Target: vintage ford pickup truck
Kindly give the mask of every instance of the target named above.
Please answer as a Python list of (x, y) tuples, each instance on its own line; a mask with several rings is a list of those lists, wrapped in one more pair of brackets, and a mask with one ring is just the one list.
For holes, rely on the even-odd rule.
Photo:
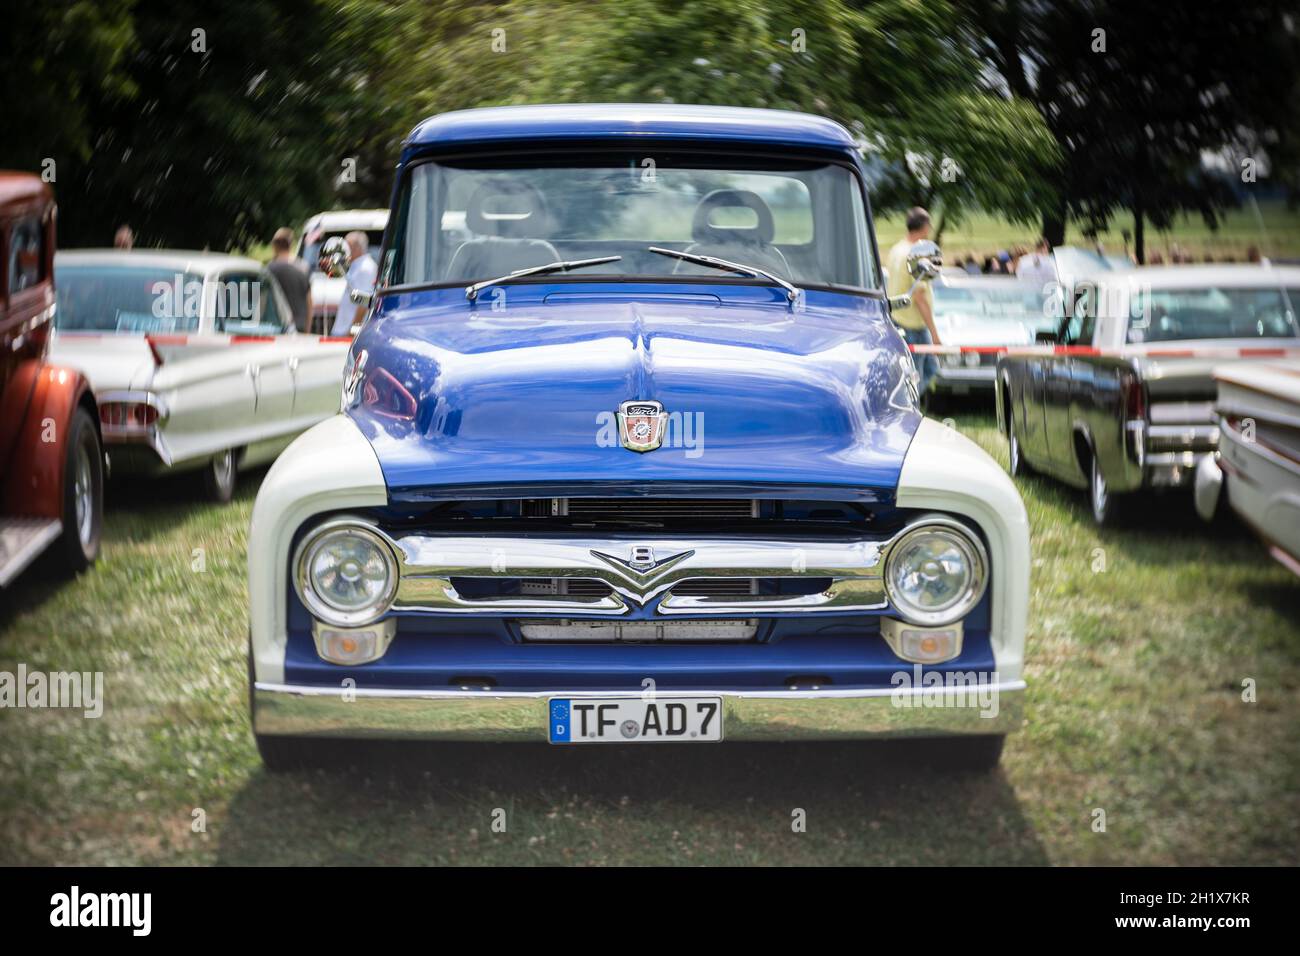
[(1073, 283), (1073, 307), (1055, 332), (1038, 336), (1054, 348), (1013, 351), (998, 360), (998, 425), (1008, 437), (1012, 475), (1036, 470), (1088, 491), (1093, 518), (1100, 525), (1118, 524), (1134, 492), (1192, 488), (1198, 463), (1214, 452), (1220, 432), (1214, 418), (1215, 367), (1240, 359), (1276, 358), (1300, 354), (1295, 304), (1300, 298), (1300, 270), (1290, 267), (1216, 265), (1137, 268), (1104, 272)]
[[(1019, 725), (1030, 546), (1024, 505), (1004, 470), (959, 432), (920, 415), (913, 361), (889, 317), (859, 154), (848, 131), (824, 118), (778, 111), (676, 106), (548, 106), (445, 113), (421, 123), (404, 143), (374, 302), (346, 362), (342, 413), (309, 430), (280, 457), (259, 490), (249, 538), (252, 724), (267, 766), (295, 765), (327, 738), (543, 741), (559, 744), (912, 736), (927, 753), (966, 767), (996, 765), (1005, 734)], [(937, 249), (923, 243), (909, 265), (917, 282), (938, 273)]]

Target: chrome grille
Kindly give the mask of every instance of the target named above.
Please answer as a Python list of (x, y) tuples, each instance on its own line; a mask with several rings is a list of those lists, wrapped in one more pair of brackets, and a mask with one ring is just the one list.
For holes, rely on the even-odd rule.
[(601, 622), (561, 620), (536, 620), (519, 622), (522, 639), (532, 642), (657, 642), (670, 641), (725, 642), (741, 642), (754, 640), (758, 630), (757, 620), (672, 621)]
[[(398, 555), (402, 574), (394, 607), (453, 614), (494, 613), (517, 617), (540, 614), (622, 617), (653, 601), (657, 617), (708, 616), (750, 617), (752, 613), (839, 613), (852, 610), (875, 610), (887, 606), (882, 574), (884, 557), (892, 539), (857, 537), (768, 538), (764, 537), (652, 537), (630, 542), (605, 537), (459, 536), (415, 532), (388, 539)], [(551, 578), (567, 581), (565, 593), (551, 593)], [(715, 585), (727, 588), (727, 594), (708, 593)], [(653, 563), (638, 565), (648, 554)], [(686, 593), (700, 587), (706, 593)]]
[[(565, 595), (580, 596), (604, 596), (611, 593), (611, 587), (606, 583), (595, 579), (575, 578), (519, 578), (519, 592), (525, 594)], [(759, 593), (759, 580), (754, 578), (703, 578), (680, 582), (671, 589), (671, 593), (684, 596), (716, 596), (751, 595)], [(459, 579), (453, 578), (452, 583), (456, 586)]]
[(589, 498), (523, 499), (521, 513), (527, 516), (566, 516), (572, 521), (617, 521), (657, 523), (688, 520), (717, 521), (752, 518), (758, 515), (757, 499), (604, 497)]

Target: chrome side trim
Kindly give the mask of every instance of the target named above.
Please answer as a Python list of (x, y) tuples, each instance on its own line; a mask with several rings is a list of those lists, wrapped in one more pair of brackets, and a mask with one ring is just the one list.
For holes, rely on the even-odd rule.
[[(677, 698), (710, 697), (723, 699), (724, 740), (730, 741), (779, 741), (1009, 733), (1022, 725), (1025, 681), (991, 681), (983, 685), (921, 687), (915, 677), (920, 668), (900, 663), (899, 672), (909, 678), (910, 686), (808, 690), (694, 690), (677, 693), (660, 688), (660, 696)], [(455, 741), (546, 742), (549, 702), (552, 698), (601, 699), (640, 697), (641, 688), (618, 691), (564, 690), (513, 691), (440, 689), (430, 690), (325, 687), (257, 682), (254, 686), (253, 727), (257, 734), (329, 738), (414, 739)]]

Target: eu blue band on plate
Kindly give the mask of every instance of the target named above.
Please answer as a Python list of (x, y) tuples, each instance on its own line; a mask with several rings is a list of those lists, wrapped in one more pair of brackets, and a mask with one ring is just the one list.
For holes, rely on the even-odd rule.
[(571, 741), (570, 712), (570, 700), (551, 700), (549, 715), (550, 724), (550, 742), (567, 742)]

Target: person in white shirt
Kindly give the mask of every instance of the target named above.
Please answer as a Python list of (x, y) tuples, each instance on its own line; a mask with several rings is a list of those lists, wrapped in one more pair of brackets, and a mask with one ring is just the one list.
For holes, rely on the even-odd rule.
[(367, 309), (366, 305), (351, 302), (351, 294), (354, 290), (373, 294), (378, 272), (378, 266), (374, 259), (368, 255), (368, 238), (364, 232), (354, 231), (344, 236), (350, 252), (350, 265), (346, 274), (344, 290), (337, 309), (335, 321), (331, 333), (334, 337), (351, 335), (351, 328), (363, 319)]
[(1057, 273), (1049, 241), (1044, 237), (1039, 239), (1034, 251), (1019, 258), (1016, 263), (1015, 274), (1020, 280), (1034, 283), (1041, 286), (1057, 281)]

